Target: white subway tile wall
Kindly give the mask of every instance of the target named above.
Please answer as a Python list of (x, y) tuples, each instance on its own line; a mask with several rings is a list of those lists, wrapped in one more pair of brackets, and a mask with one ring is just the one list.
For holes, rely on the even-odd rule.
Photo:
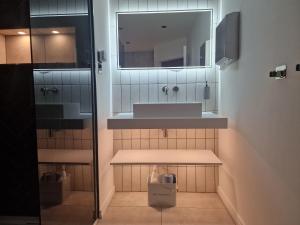
[(58, 15), (66, 15), (73, 14), (71, 15), (82, 14), (88, 14), (88, 5), (87, 0), (30, 0), (31, 17), (32, 16), (42, 16), (49, 15), (53, 16)]
[[(217, 129), (168, 129), (168, 137), (163, 137), (163, 131), (158, 129), (140, 129), (126, 130), (114, 130), (114, 155), (121, 149), (147, 149), (151, 152), (151, 149), (185, 149), (188, 151), (191, 149), (200, 149), (198, 150), (207, 149), (212, 151), (218, 156), (217, 141), (218, 143)], [(177, 175), (178, 181), (178, 190), (181, 192), (215, 192), (218, 184), (218, 168), (213, 166), (162, 166), (158, 168), (160, 173), (173, 173)], [(114, 176), (116, 191), (120, 192), (125, 191), (147, 191), (147, 178), (151, 172), (151, 166), (114, 166)]]
[[(215, 65), (214, 60), (211, 68), (196, 68), (176, 70), (155, 69), (143, 70), (118, 70), (117, 65), (116, 12), (146, 11), (184, 10), (207, 9), (213, 9), (213, 31), (216, 27), (219, 19), (219, 0), (111, 0), (111, 41), (112, 73), (113, 113), (131, 112), (133, 103), (182, 102), (203, 102), (203, 111), (208, 111), (217, 112), (218, 81), (217, 76), (217, 69)], [(114, 154), (120, 149), (188, 149), (210, 149), (218, 156), (217, 143), (218, 141), (217, 130), (211, 129), (172, 129), (168, 130), (168, 137), (164, 139), (162, 130), (155, 129), (143, 130), (114, 130)], [(218, 184), (218, 168), (209, 166), (170, 166), (158, 168), (160, 172), (176, 173), (178, 177), (178, 187), (180, 192), (215, 192)], [(114, 175), (116, 191), (147, 191), (147, 178), (152, 168), (148, 166), (114, 166)], [(171, 93), (167, 96), (161, 91), (162, 87), (166, 85), (172, 87), (176, 85), (180, 88), (178, 93)], [(204, 89), (206, 80), (211, 89), (211, 95), (209, 100), (204, 100)], [(212, 60), (215, 56), (215, 48), (213, 44), (212, 55)], [(212, 43), (215, 43), (215, 32), (212, 39)]]
[[(49, 135), (49, 131), (45, 129), (37, 129), (38, 149), (47, 149), (50, 151), (54, 149), (64, 149), (72, 151), (77, 150), (92, 150), (93, 146), (92, 135), (92, 130), (88, 128), (81, 130), (57, 130), (53, 132), (51, 138)], [(71, 174), (71, 189), (74, 191), (93, 191), (93, 177), (92, 166), (88, 165), (73, 165), (71, 166), (66, 166), (67, 173)], [(46, 172), (61, 172), (62, 168), (60, 165), (39, 165), (39, 171), (40, 175)]]

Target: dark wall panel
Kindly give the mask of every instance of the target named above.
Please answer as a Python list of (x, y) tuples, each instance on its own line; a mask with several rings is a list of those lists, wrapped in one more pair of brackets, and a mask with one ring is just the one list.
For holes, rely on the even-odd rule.
[(26, 65), (1, 65), (0, 68), (0, 149), (0, 164), (1, 178), (0, 193), (0, 216), (26, 216), (39, 217), (39, 201), (38, 178), (37, 147), (36, 141), (34, 93), (33, 84), (33, 74), (32, 65), (28, 64)]
[(0, 29), (4, 29), (23, 28), (29, 28), (30, 26), (29, 0), (0, 0)]

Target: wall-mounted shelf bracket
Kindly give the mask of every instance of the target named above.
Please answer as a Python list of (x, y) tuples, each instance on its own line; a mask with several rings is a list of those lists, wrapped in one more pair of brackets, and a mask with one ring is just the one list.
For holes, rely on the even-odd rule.
[(163, 133), (163, 137), (166, 138), (168, 137), (168, 130), (166, 129), (162, 129)]

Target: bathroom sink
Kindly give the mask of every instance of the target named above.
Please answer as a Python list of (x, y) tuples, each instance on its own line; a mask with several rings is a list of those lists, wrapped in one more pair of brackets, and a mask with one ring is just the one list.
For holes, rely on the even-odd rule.
[(37, 118), (48, 118), (46, 119), (55, 118), (78, 118), (80, 115), (80, 104), (78, 103), (64, 103), (58, 104), (60, 103), (56, 104), (36, 104), (36, 112)]
[(202, 115), (202, 103), (159, 103), (157, 104), (133, 104), (133, 117), (138, 118), (172, 118), (177, 117), (181, 118), (196, 117), (201, 117)]

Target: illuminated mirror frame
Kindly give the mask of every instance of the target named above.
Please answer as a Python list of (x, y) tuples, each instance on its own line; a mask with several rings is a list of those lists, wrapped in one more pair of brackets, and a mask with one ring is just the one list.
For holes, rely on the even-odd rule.
[[(145, 70), (164, 69), (183, 69), (204, 68), (212, 68), (213, 60), (212, 58), (213, 54), (213, 43), (214, 39), (213, 34), (213, 20), (214, 16), (213, 13), (213, 9), (200, 9), (192, 10), (194, 9), (190, 10), (175, 10), (155, 11), (141, 11), (121, 12), (117, 12), (116, 15), (116, 43), (115, 43), (117, 47), (116, 49), (117, 61), (117, 69), (120, 70)], [(186, 12), (191, 12), (189, 13), (196, 12), (210, 12), (211, 16), (210, 17), (210, 35), (211, 39), (210, 44), (210, 61), (208, 66), (193, 66), (173, 67), (120, 67), (119, 60), (120, 60), (119, 51), (119, 28), (118, 30), (119, 24), (119, 19), (118, 21), (119, 15), (144, 14), (154, 14), (175, 13), (184, 13)]]

